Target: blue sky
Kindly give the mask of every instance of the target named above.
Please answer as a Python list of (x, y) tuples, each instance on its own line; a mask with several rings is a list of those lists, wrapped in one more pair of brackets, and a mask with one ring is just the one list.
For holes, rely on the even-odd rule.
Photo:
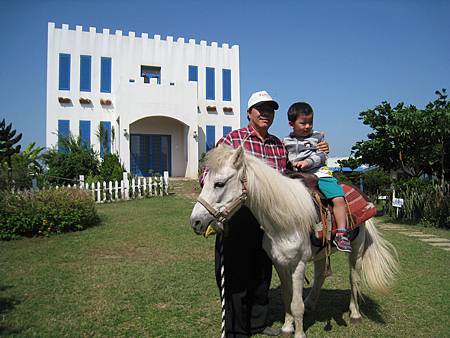
[(444, 88), (450, 89), (450, 19), (450, 0), (399, 0), (249, 1), (245, 0), (211, 1), (173, 1), (33, 0), (0, 0), (0, 119), (4, 117), (23, 135), (23, 145), (35, 141), (41, 145), (45, 145), (46, 67), (47, 21), (53, 21), (59, 28), (63, 22), (69, 24), (71, 29), (78, 25), (121, 30), (160, 35), (195, 39), (240, 45), (241, 95), (241, 126), (247, 123), (245, 112), (246, 102), (251, 92), (266, 88), (280, 104), (271, 132), (279, 136), (289, 133), (286, 111), (294, 101), (308, 101), (315, 110), (315, 128), (324, 131), (331, 146), (331, 156), (347, 156), (355, 142), (366, 138), (369, 129), (358, 120), (358, 113), (376, 105), (385, 100), (395, 104), (401, 101), (421, 107), (435, 98), (434, 90)]

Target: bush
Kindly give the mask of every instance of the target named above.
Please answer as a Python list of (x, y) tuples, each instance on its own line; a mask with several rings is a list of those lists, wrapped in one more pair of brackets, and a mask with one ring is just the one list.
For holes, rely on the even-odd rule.
[[(414, 178), (408, 180), (400, 181), (395, 184), (396, 193), (396, 197), (404, 199), (404, 206), (401, 213), (400, 218), (407, 221), (411, 221), (415, 222), (419, 221), (425, 225), (430, 226), (443, 227), (450, 228), (450, 195), (448, 190), (446, 191), (439, 185), (431, 181), (418, 178)], [(391, 214), (394, 214), (393, 209)]]
[(119, 156), (116, 154), (105, 154), (100, 166), (100, 176), (101, 180), (106, 181), (121, 181), (123, 177), (123, 173), (125, 170), (123, 166), (120, 162)]
[(36, 192), (29, 191), (17, 193), (3, 192), (0, 198), (0, 239), (7, 240), (16, 238), (20, 236), (26, 236), (47, 235), (51, 233), (59, 233), (83, 230), (88, 227), (99, 224), (99, 219), (94, 202), (91, 197), (89, 192), (83, 190), (72, 188), (57, 189), (43, 190)]
[(334, 172), (334, 176), (338, 179), (339, 182), (352, 184), (359, 188), (360, 186), (360, 179), (362, 178), (363, 182), (363, 186), (364, 192), (372, 201), (376, 201), (378, 196), (382, 193), (384, 195), (386, 191), (390, 189), (391, 180), (389, 175), (383, 169), (377, 168), (361, 172), (346, 172), (338, 171)]
[(49, 182), (59, 184), (67, 184), (67, 181), (59, 179), (60, 178), (72, 179), (77, 180), (79, 175), (90, 176), (95, 176), (99, 174), (99, 165), (98, 154), (90, 147), (85, 147), (81, 142), (80, 138), (75, 138), (72, 136), (67, 137), (61, 137), (63, 153), (55, 149), (51, 149), (46, 153), (43, 156), (44, 161), (48, 167), (46, 174)]

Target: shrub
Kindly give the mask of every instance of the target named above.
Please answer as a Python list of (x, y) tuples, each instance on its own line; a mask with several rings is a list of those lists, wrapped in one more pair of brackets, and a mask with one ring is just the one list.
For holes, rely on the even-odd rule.
[(415, 222), (419, 221), (425, 225), (450, 228), (450, 195), (448, 190), (446, 191), (439, 185), (429, 180), (425, 180), (420, 178), (414, 178), (408, 180), (400, 181), (395, 184), (396, 192), (396, 197), (404, 198), (404, 206), (400, 217), (405, 220)]
[(83, 190), (72, 188), (57, 189), (43, 190), (36, 192), (29, 191), (17, 193), (3, 192), (0, 198), (0, 239), (13, 239), (19, 236), (26, 236), (47, 235), (51, 233), (58, 233), (76, 231), (82, 230), (90, 226), (99, 224), (99, 219), (94, 202), (91, 197), (89, 192)]
[(123, 177), (124, 168), (120, 162), (119, 156), (116, 154), (105, 154), (100, 166), (100, 176), (101, 180), (106, 181), (121, 181)]
[(72, 135), (67, 137), (61, 137), (61, 146), (65, 151), (59, 151), (56, 149), (51, 149), (46, 153), (43, 156), (45, 162), (48, 167), (46, 174), (49, 182), (60, 184), (67, 184), (67, 181), (58, 178), (74, 179), (78, 179), (79, 175), (90, 176), (94, 176), (99, 174), (99, 164), (98, 155), (92, 148), (84, 146), (81, 142), (80, 138), (74, 138)]

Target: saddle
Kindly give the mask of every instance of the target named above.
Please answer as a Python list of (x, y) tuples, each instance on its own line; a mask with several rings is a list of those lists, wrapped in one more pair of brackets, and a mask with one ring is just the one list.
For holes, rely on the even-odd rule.
[[(306, 173), (289, 170), (285, 174), (292, 179), (300, 179), (308, 189), (315, 203), (317, 211), (320, 216), (321, 222), (314, 226), (314, 235), (312, 237), (313, 244), (319, 246), (323, 246), (333, 238), (337, 230), (336, 224), (333, 213), (331, 201), (325, 198), (318, 188), (318, 178), (313, 174)], [(367, 196), (356, 187), (350, 184), (340, 183), (344, 191), (347, 208), (347, 224), (349, 228), (349, 239), (353, 240), (359, 232), (359, 226), (369, 219), (375, 216), (376, 212), (376, 208), (369, 200)]]

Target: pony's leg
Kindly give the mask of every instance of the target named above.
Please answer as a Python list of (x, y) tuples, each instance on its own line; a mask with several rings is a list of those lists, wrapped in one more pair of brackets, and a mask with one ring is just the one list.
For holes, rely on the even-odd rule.
[(284, 306), (285, 312), (285, 318), (284, 323), (282, 327), (282, 332), (286, 333), (290, 333), (294, 332), (294, 319), (291, 313), (292, 288), (292, 284), (291, 273), (287, 269), (287, 268), (280, 265), (273, 263), (280, 279)]
[(305, 338), (306, 336), (303, 330), (303, 325), (304, 305), (302, 295), (303, 291), (303, 287), (305, 272), (306, 262), (300, 261), (295, 269), (294, 273), (292, 275), (292, 293), (291, 312), (294, 318), (295, 328), (295, 338)]
[(361, 321), (362, 317), (360, 311), (358, 300), (360, 295), (361, 285), (362, 260), (364, 241), (365, 237), (363, 228), (365, 227), (361, 226), (360, 231), (358, 235), (352, 243), (352, 251), (349, 255), (350, 280), (351, 292), (351, 296), (349, 308), (350, 312), (350, 321), (353, 323), (357, 323)]
[(312, 287), (309, 294), (305, 301), (305, 311), (307, 312), (314, 311), (316, 307), (319, 297), (321, 289), (325, 279), (326, 257), (325, 258), (314, 261), (314, 279)]

